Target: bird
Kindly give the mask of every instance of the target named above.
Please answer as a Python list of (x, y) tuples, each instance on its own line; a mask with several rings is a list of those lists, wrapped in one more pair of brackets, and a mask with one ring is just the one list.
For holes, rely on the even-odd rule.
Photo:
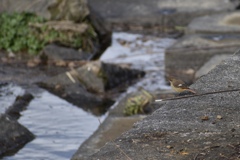
[(196, 94), (196, 92), (188, 87), (185, 83), (185, 82), (182, 81), (182, 80), (174, 78), (175, 77), (169, 77), (168, 79), (171, 85), (172, 89), (176, 91), (177, 92), (181, 92), (179, 93), (186, 91), (188, 91), (192, 93)]

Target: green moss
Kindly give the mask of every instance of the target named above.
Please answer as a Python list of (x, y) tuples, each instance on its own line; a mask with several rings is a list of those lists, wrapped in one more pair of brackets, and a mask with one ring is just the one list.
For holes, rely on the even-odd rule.
[(39, 51), (43, 46), (43, 43), (39, 42), (39, 41), (35, 35), (31, 34), (30, 29), (28, 26), (29, 21), (33, 23), (38, 22), (43, 22), (44, 20), (45, 19), (41, 18), (29, 13), (24, 13), (18, 14), (16, 13), (12, 14), (2, 13), (4, 14), (0, 14), (0, 23), (1, 21), (0, 30), (0, 49), (3, 49), (9, 51), (17, 52), (21, 51), (26, 50), (30, 53), (35, 53)]
[(141, 91), (136, 94), (137, 95), (131, 96), (126, 100), (126, 102), (125, 107), (123, 111), (124, 115), (129, 116), (137, 114), (144, 114), (144, 108), (148, 103), (152, 102), (154, 98), (150, 93), (143, 89), (141, 89)]
[[(15, 13), (11, 14), (3, 13), (0, 16), (0, 49), (15, 52), (21, 52), (25, 51), (31, 54), (36, 54), (43, 49), (44, 46), (49, 43), (56, 42), (67, 46), (76, 48), (80, 48), (84, 51), (89, 52), (93, 52), (94, 48), (93, 42), (98, 44), (97, 36), (93, 28), (86, 19), (85, 22), (88, 26), (87, 31), (81, 34), (67, 31), (59, 31), (49, 27), (45, 25), (46, 20), (33, 14), (29, 13)], [(44, 24), (40, 27), (34, 27), (34, 24)]]

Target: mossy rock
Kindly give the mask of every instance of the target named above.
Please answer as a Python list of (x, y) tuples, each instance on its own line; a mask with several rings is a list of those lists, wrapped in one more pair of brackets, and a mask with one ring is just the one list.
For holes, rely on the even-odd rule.
[(42, 50), (44, 46), (50, 43), (56, 42), (61, 44), (67, 46), (79, 49), (88, 52), (94, 53), (99, 45), (98, 37), (90, 23), (87, 20), (81, 23), (77, 24), (71, 21), (48, 21), (31, 13), (16, 13), (10, 14), (6, 13), (2, 13), (0, 16), (1, 25), (0, 26), (0, 49), (6, 50), (10, 52), (26, 52), (34, 54), (38, 53)]

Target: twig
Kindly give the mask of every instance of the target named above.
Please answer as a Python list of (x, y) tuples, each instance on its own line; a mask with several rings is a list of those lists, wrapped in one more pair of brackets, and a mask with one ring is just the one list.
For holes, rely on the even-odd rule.
[(196, 94), (187, 96), (177, 97), (172, 98), (160, 99), (155, 100), (155, 102), (165, 101), (172, 100), (183, 99), (193, 97), (202, 96), (207, 95), (220, 93), (229, 92), (240, 91), (240, 89), (234, 89), (230, 90), (224, 90), (220, 91), (210, 92), (200, 94)]
[(70, 73), (71, 72), (66, 72), (67, 77), (74, 83), (76, 83), (75, 79), (74, 79)]
[(197, 160), (197, 158), (199, 154), (198, 152), (194, 158), (194, 160)]
[(240, 48), (239, 48), (233, 53), (232, 57), (233, 56), (240, 51)]

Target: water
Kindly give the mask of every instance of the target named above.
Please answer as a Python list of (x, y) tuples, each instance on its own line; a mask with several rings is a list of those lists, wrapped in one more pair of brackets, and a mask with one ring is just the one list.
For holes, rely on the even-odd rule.
[(138, 83), (134, 85), (129, 87), (127, 93), (136, 91), (140, 87), (141, 87), (149, 91), (155, 91), (165, 89), (171, 89), (166, 84), (164, 77), (164, 52), (166, 48), (173, 44), (176, 40), (169, 38), (163, 38), (159, 37), (142, 35), (138, 34), (132, 34), (121, 32), (117, 33), (113, 33), (112, 44), (105, 52), (100, 59), (105, 62), (109, 63), (120, 64), (124, 64), (129, 66), (134, 69), (139, 69), (145, 71), (146, 73), (145, 77), (138, 82)]
[[(19, 121), (22, 125), (28, 128), (36, 137), (35, 139), (24, 146), (24, 148), (14, 155), (3, 158), (5, 160), (33, 160), (66, 160), (71, 158), (81, 144), (96, 130), (99, 125), (98, 117), (96, 117), (71, 104), (64, 100), (42, 89), (36, 88), (24, 88), (11, 84), (1, 88), (0, 89), (1, 93), (0, 100), (0, 113), (3, 113), (14, 101), (16, 96), (23, 93), (27, 90), (35, 96), (25, 111), (21, 112), (22, 115)], [(145, 36), (138, 34), (121, 33), (113, 33), (112, 44), (101, 57), (101, 61), (123, 65), (127, 65), (131, 68), (143, 70), (146, 72), (146, 76), (134, 85), (128, 88), (127, 93), (136, 91), (140, 87), (150, 91), (155, 91), (161, 89), (169, 89), (164, 80), (164, 52), (165, 48), (171, 45), (174, 41), (173, 39), (150, 36)], [(106, 115), (99, 118), (102, 122)]]
[[(19, 120), (19, 122), (30, 130), (36, 137), (35, 139), (26, 145), (16, 154), (12, 156), (6, 157), (5, 156), (4, 160), (24, 160), (29, 159), (63, 160), (70, 159), (77, 149), (81, 143), (85, 140), (96, 130), (99, 125), (98, 119), (94, 116), (71, 104), (66, 101), (55, 96), (44, 90), (35, 88), (33, 93), (35, 98), (31, 102), (25, 111), (21, 112), (22, 116)], [(14, 100), (17, 95), (23, 93), (24, 89), (18, 86), (11, 85), (4, 87), (5, 94), (1, 98), (1, 106), (9, 106)]]

